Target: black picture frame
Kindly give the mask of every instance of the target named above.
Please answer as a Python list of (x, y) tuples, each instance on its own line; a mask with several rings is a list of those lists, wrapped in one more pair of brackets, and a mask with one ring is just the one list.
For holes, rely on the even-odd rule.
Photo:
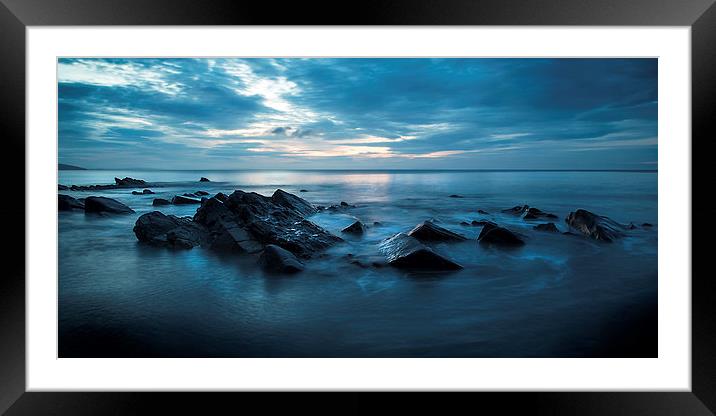
[[(495, 0), (486, 1), (452, 0), (446, 1), (410, 0), (344, 3), (320, 1), (287, 3), (235, 1), (145, 0), (0, 0), (0, 131), (5, 157), (2, 163), (8, 199), (0, 205), (5, 230), (4, 267), (0, 280), (0, 411), (10, 415), (31, 414), (124, 414), (153, 413), (150, 405), (159, 403), (167, 414), (170, 407), (205, 414), (229, 405), (228, 409), (249, 409), (252, 404), (274, 408), (279, 403), (293, 409), (311, 406), (313, 410), (330, 410), (334, 404), (313, 395), (293, 395), (289, 399), (267, 401), (265, 395), (242, 396), (232, 393), (51, 393), (25, 392), (25, 231), (23, 222), (33, 221), (26, 215), (25, 194), (34, 190), (25, 188), (25, 30), (27, 26), (61, 25), (310, 25), (510, 25), (687, 26), (691, 27), (692, 69), (692, 219), (683, 219), (692, 230), (692, 387), (690, 392), (608, 392), (478, 393), (435, 400), (433, 395), (422, 394), (399, 398), (401, 410), (408, 404), (428, 410), (432, 407), (446, 413), (456, 406), (480, 409), (498, 408), (502, 414), (528, 410), (538, 414), (708, 415), (716, 413), (716, 318), (716, 285), (711, 273), (696, 273), (696, 254), (710, 248), (707, 243), (700, 245), (695, 237), (713, 235), (713, 224), (705, 215), (715, 213), (706, 200), (710, 183), (708, 173), (694, 171), (696, 158), (711, 157), (708, 146), (713, 139), (716, 109), (716, 7), (713, 0)], [(369, 410), (374, 401), (385, 396), (360, 393), (338, 393), (329, 397), (345, 411)], [(670, 276), (685, 279), (690, 276)]]

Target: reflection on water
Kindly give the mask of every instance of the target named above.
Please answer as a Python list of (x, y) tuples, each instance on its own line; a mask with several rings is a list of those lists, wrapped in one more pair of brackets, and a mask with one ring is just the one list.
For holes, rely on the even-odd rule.
[[(657, 173), (593, 172), (463, 172), (209, 171), (60, 171), (61, 184), (111, 183), (114, 176), (129, 176), (162, 183), (152, 195), (133, 196), (129, 190), (109, 190), (94, 194), (122, 200), (138, 212), (130, 216), (94, 217), (65, 212), (59, 214), (60, 356), (539, 356), (649, 355), (656, 349), (655, 338), (650, 348), (631, 345), (626, 325), (652, 323), (657, 289), (657, 229), (638, 229), (613, 244), (603, 244), (577, 237), (535, 231), (522, 219), (500, 213), (501, 209), (525, 203), (564, 217), (570, 210), (585, 208), (626, 223), (657, 223)], [(172, 251), (138, 244), (131, 230), (138, 215), (153, 210), (152, 198), (199, 190), (228, 192), (239, 189), (270, 195), (278, 187), (322, 206), (347, 201), (357, 207), (341, 214), (319, 213), (311, 219), (335, 234), (357, 218), (370, 226), (363, 237), (350, 237), (308, 263), (306, 272), (292, 277), (264, 276), (251, 256), (225, 256), (202, 249)], [(359, 267), (349, 262), (347, 255), (368, 259), (377, 257), (376, 243), (429, 218), (470, 238), (467, 242), (434, 246), (466, 267), (461, 271), (439, 275), (411, 274), (389, 268)], [(488, 218), (526, 235), (525, 247), (508, 251), (482, 248), (474, 241), (481, 227), (461, 226), (460, 222)], [(167, 206), (160, 209), (167, 214), (192, 215), (197, 206)], [(652, 332), (635, 334), (652, 343)], [(78, 197), (91, 195), (84, 192), (61, 192)], [(213, 182), (198, 183), (203, 175)], [(566, 231), (562, 219), (556, 225)]]

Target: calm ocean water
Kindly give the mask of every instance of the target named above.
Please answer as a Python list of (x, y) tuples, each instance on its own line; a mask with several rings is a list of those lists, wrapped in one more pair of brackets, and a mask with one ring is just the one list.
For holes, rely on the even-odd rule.
[[(60, 171), (59, 183), (69, 185), (113, 183), (113, 178), (128, 176), (161, 183), (155, 195), (135, 196), (128, 189), (97, 192), (59, 192), (77, 197), (100, 195), (118, 199), (134, 209), (137, 214), (98, 218), (78, 212), (59, 212), (59, 356), (286, 357), (548, 357), (654, 355), (656, 350), (657, 236), (657, 172), (635, 172), (275, 171)], [(152, 199), (200, 190), (229, 193), (236, 189), (269, 195), (279, 187), (321, 206), (347, 201), (358, 206), (344, 214), (320, 213), (310, 219), (336, 234), (357, 218), (365, 223), (382, 222), (359, 238), (350, 238), (308, 263), (306, 272), (290, 277), (265, 276), (250, 257), (218, 255), (202, 248), (178, 252), (139, 244), (131, 230), (138, 216), (153, 210)], [(459, 272), (436, 275), (417, 275), (390, 268), (361, 268), (351, 264), (344, 255), (375, 255), (377, 242), (430, 218), (471, 239), (466, 242), (435, 247), (466, 267)], [(523, 203), (558, 215), (557, 226), (565, 232), (564, 216), (580, 207), (625, 223), (653, 223), (655, 228), (631, 230), (629, 236), (609, 245), (581, 238), (533, 231), (532, 224), (499, 211)], [(459, 222), (487, 218), (528, 236), (524, 248), (506, 251), (479, 247), (474, 241), (481, 228), (461, 226)], [(197, 206), (157, 207), (166, 214), (193, 215)], [(203, 175), (213, 182), (198, 183)], [(477, 214), (478, 208), (492, 215)]]

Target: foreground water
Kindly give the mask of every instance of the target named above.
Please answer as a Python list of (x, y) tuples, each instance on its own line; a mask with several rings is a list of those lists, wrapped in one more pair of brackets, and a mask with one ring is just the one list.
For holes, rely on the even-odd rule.
[[(137, 214), (106, 217), (85, 216), (82, 212), (59, 212), (59, 356), (228, 357), (523, 357), (656, 356), (657, 230), (657, 172), (628, 172), (268, 171), (60, 171), (59, 183), (82, 185), (112, 183), (114, 177), (129, 176), (160, 184), (153, 195), (131, 196), (131, 189), (62, 193), (77, 197), (99, 195), (118, 199), (134, 209)], [(319, 213), (310, 219), (337, 235), (357, 218), (367, 224), (380, 221), (362, 237), (350, 238), (308, 263), (306, 272), (288, 277), (265, 275), (250, 257), (218, 255), (202, 248), (175, 251), (138, 244), (131, 228), (139, 215), (154, 210), (152, 199), (200, 190), (229, 193), (236, 189), (269, 195), (279, 187), (321, 206), (347, 201), (357, 207), (344, 213)], [(429, 218), (471, 239), (465, 243), (438, 244), (435, 248), (465, 266), (462, 271), (430, 275), (409, 273), (391, 268), (362, 268), (350, 263), (346, 255), (375, 256), (377, 242)], [(564, 216), (579, 207), (625, 222), (656, 224), (652, 229), (638, 228), (611, 245), (572, 236), (533, 231), (533, 224), (499, 211), (523, 203), (558, 215), (557, 226), (565, 232)], [(517, 250), (485, 249), (474, 242), (481, 228), (461, 226), (460, 222), (486, 218), (527, 235), (527, 245)], [(166, 214), (193, 215), (197, 206), (156, 207)], [(197, 182), (202, 175), (212, 182)], [(477, 214), (478, 208), (491, 214)]]

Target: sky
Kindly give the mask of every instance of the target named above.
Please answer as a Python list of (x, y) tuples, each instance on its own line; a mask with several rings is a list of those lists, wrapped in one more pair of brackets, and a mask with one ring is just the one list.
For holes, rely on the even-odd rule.
[(366, 58), (288, 58), (114, 59), (62, 58), (58, 60), (58, 128), (59, 162), (89, 168), (134, 169), (657, 169), (657, 59), (584, 59), (426, 58), (404, 59)]

